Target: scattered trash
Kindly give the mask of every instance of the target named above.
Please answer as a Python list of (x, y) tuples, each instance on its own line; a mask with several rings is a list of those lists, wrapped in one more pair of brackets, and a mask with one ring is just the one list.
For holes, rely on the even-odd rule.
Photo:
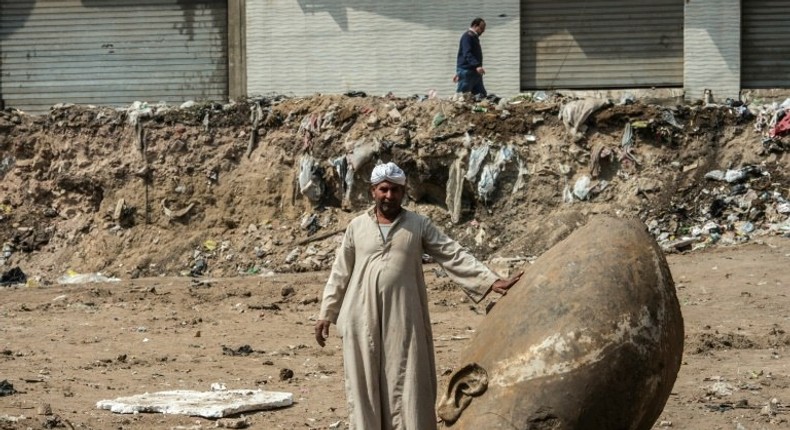
[(466, 173), (465, 177), (468, 181), (473, 182), (476, 178), (481, 166), (489, 152), (490, 146), (488, 143), (484, 143), (483, 145), (473, 148), (470, 154), (469, 159), (469, 166)]
[(27, 281), (27, 276), (17, 265), (3, 273), (0, 277), (0, 286), (4, 286), (16, 284), (25, 284)]
[(325, 190), (325, 184), (322, 177), (323, 173), (323, 169), (318, 164), (316, 160), (310, 155), (303, 155), (300, 163), (301, 169), (299, 175), (299, 189), (302, 195), (305, 195), (314, 205), (321, 202)]
[(161, 201), (161, 205), (165, 214), (168, 219), (179, 219), (190, 213), (193, 208), (195, 207), (195, 203), (191, 203), (187, 206), (177, 211), (172, 210), (167, 207), (167, 201), (168, 200), (164, 199)]
[(621, 163), (628, 165), (628, 164), (632, 163), (637, 166), (641, 164), (637, 158), (632, 152), (633, 147), (634, 143), (634, 137), (633, 128), (632, 124), (629, 122), (625, 124), (625, 127), (621, 141), (621, 154), (620, 159)]
[(508, 145), (501, 147), (494, 161), (485, 165), (479, 181), (477, 189), (479, 197), (486, 203), (490, 200), (495, 189), (495, 183), (501, 171), (505, 166), (514, 156), (514, 149)]
[(388, 117), (394, 121), (399, 122), (400, 122), (402, 118), (401, 114), (397, 108), (392, 108), (388, 113)]
[(446, 119), (445, 115), (441, 112), (439, 112), (434, 115), (432, 123), (434, 127), (436, 127), (440, 126)]
[(203, 258), (198, 258), (190, 270), (189, 275), (195, 277), (200, 276), (204, 274), (208, 268), (207, 262)]
[(582, 139), (587, 127), (583, 125), (591, 114), (610, 104), (609, 100), (595, 99), (585, 99), (581, 100), (575, 100), (566, 104), (560, 109), (559, 116), (565, 126), (566, 130), (572, 137), (575, 143)]
[[(6, 174), (5, 173), (9, 171), (14, 167), (15, 163), (15, 159), (10, 156), (4, 156), (0, 162), (0, 177)], [(5, 212), (6, 205), (0, 205), (0, 212)], [(8, 207), (9, 212), (10, 214), (10, 207)]]
[(222, 345), (222, 351), (223, 355), (234, 356), (247, 356), (256, 352), (250, 345), (243, 345), (235, 349)]
[(760, 410), (760, 415), (767, 416), (774, 416), (779, 413), (782, 408), (777, 398), (773, 398)]
[[(375, 140), (369, 140), (361, 139), (346, 145), (349, 150), (348, 163), (353, 171), (358, 171), (365, 165), (370, 162), (379, 151), (380, 149), (380, 143)], [(346, 180), (348, 183), (348, 179), (346, 176)]]
[(549, 96), (548, 95), (545, 91), (536, 91), (532, 96), (532, 100), (539, 102), (542, 102), (548, 100)]
[(92, 283), (115, 282), (120, 282), (119, 278), (105, 276), (100, 273), (81, 274), (68, 269), (67, 274), (56, 279), (59, 284), (75, 284)]
[(734, 390), (733, 386), (725, 382), (721, 381), (717, 381), (707, 388), (707, 394), (712, 395), (718, 398), (724, 397), (732, 395)]
[(0, 397), (9, 396), (17, 393), (17, 392), (14, 388), (13, 384), (12, 384), (6, 380), (2, 380), (4, 381), (0, 381)]
[(748, 175), (756, 171), (755, 167), (749, 166), (738, 169), (730, 169), (726, 171), (716, 170), (711, 171), (705, 174), (705, 178), (720, 181), (731, 183), (738, 183), (746, 179)]
[(527, 177), (529, 173), (525, 162), (520, 158), (517, 159), (518, 171), (517, 178), (515, 184), (513, 185), (513, 189), (512, 193), (515, 194), (519, 192), (523, 188), (526, 186)]
[(295, 248), (287, 255), (285, 259), (285, 263), (288, 264), (293, 263), (299, 257), (300, 253), (300, 252), (299, 248)]
[(448, 178), (446, 188), (446, 197), (445, 202), (452, 222), (456, 224), (460, 222), (461, 214), (462, 197), (464, 184), (463, 171), (463, 164), (468, 150), (464, 148), (459, 151), (458, 156), (454, 162), (450, 166), (448, 174)]
[(126, 111), (128, 119), (129, 124), (137, 126), (141, 118), (147, 118), (152, 116), (154, 110), (148, 103), (139, 101), (134, 101), (132, 105), (128, 107)]
[(148, 393), (126, 397), (120, 397), (113, 400), (100, 400), (96, 405), (98, 409), (108, 410), (114, 413), (128, 414), (135, 413), (153, 413), (174, 414), (212, 418), (222, 418), (248, 412), (273, 409), (292, 405), (294, 396), (290, 393), (240, 389), (238, 390), (214, 391), (203, 392), (190, 390), (177, 390)]
[(629, 105), (635, 103), (636, 99), (634, 95), (629, 92), (624, 92), (621, 97), (620, 100), (620, 105)]
[(320, 229), (320, 226), (318, 216), (315, 214), (306, 214), (301, 221), (300, 226), (302, 229), (307, 231), (307, 235), (310, 236)]
[(586, 200), (589, 194), (591, 187), (590, 185), (591, 179), (588, 175), (582, 175), (576, 182), (573, 188), (573, 195), (580, 200)]

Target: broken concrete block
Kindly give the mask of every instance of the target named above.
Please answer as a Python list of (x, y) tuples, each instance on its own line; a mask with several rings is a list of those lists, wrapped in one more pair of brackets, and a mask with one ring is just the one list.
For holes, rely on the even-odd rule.
[(289, 406), (293, 403), (293, 393), (242, 389), (236, 390), (201, 392), (190, 390), (178, 390), (157, 392), (118, 398), (114, 400), (102, 400), (97, 403), (97, 408), (123, 414), (145, 412), (199, 416), (207, 418), (221, 418), (245, 412), (265, 410)]

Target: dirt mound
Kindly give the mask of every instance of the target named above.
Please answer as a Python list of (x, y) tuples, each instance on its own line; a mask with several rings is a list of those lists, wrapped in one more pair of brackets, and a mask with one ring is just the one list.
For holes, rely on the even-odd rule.
[(60, 106), (43, 116), (31, 116), (8, 108), (0, 114), (0, 235), (4, 268), (19, 266), (35, 282), (69, 281), (69, 275), (101, 273), (109, 277), (210, 274), (214, 276), (319, 270), (330, 266), (339, 235), (348, 220), (369, 205), (367, 177), (377, 160), (397, 162), (409, 174), (409, 208), (431, 216), (445, 230), (482, 257), (529, 258), (541, 253), (597, 212), (640, 217), (667, 250), (683, 250), (715, 243), (734, 244), (760, 234), (785, 234), (788, 230), (788, 163), (782, 139), (766, 141), (753, 116), (744, 108), (601, 103), (599, 108), (583, 113), (573, 101), (556, 97), (537, 102), (528, 98), (484, 102), (319, 95), (307, 98), (268, 98), (229, 104), (190, 104), (178, 108), (137, 103), (126, 109)]

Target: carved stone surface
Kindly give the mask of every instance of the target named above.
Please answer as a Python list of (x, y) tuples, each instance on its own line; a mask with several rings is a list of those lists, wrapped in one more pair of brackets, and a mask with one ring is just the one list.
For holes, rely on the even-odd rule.
[(560, 430), (567, 429), (612, 429), (649, 430), (658, 418), (668, 398), (680, 367), (684, 337), (682, 316), (668, 265), (660, 249), (640, 221), (597, 217), (548, 251), (527, 269), (521, 280), (491, 311), (466, 350), (440, 400), (439, 413), (449, 428), (473, 430), (488, 429)]

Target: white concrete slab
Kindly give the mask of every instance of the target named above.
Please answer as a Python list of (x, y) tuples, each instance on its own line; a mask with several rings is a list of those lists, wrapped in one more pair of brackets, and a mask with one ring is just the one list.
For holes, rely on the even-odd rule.
[(245, 412), (271, 409), (288, 406), (293, 403), (293, 393), (256, 390), (233, 390), (204, 392), (188, 390), (173, 390), (123, 397), (112, 400), (102, 400), (97, 403), (97, 408), (123, 414), (145, 412), (199, 416), (209, 418), (220, 418)]

